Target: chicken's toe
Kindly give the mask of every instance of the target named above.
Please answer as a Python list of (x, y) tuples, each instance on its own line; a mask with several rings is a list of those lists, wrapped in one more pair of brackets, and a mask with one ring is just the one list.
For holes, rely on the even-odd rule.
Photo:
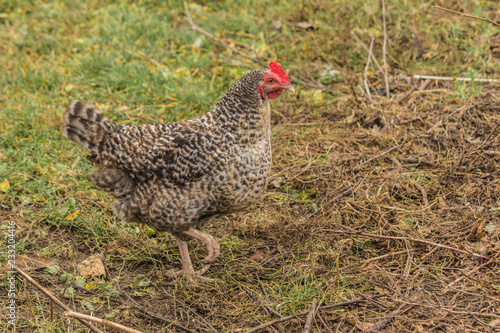
[(207, 248), (208, 254), (202, 261), (205, 263), (211, 263), (215, 262), (217, 258), (220, 254), (220, 247), (218, 243), (214, 240), (214, 241), (207, 244)]
[(208, 265), (197, 271), (184, 268), (180, 270), (174, 272), (170, 271), (168, 273), (169, 276), (173, 278), (181, 278), (181, 277), (185, 278), (188, 282), (192, 283), (201, 282), (211, 282), (214, 280), (213, 279), (202, 276), (210, 267), (210, 265)]

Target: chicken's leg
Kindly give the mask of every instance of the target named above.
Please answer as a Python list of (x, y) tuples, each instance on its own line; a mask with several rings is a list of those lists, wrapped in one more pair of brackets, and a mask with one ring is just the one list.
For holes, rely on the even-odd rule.
[(208, 282), (212, 281), (212, 279), (201, 276), (209, 269), (210, 265), (205, 266), (205, 267), (198, 271), (195, 271), (193, 267), (192, 262), (189, 255), (187, 242), (177, 237), (176, 238), (177, 242), (180, 252), (182, 260), (183, 267), (181, 270), (174, 273), (171, 275), (174, 277), (184, 276), (189, 282), (194, 282), (194, 278), (195, 278), (204, 282)]
[(205, 245), (207, 249), (208, 254), (202, 261), (206, 263), (211, 263), (216, 260), (220, 253), (220, 247), (214, 237), (208, 234), (194, 228), (189, 228), (189, 230), (183, 232), (183, 233), (201, 241)]

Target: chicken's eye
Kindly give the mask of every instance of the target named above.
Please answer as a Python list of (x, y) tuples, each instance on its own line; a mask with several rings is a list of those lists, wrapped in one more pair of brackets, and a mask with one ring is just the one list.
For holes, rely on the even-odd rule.
[(269, 78), (268, 81), (268, 83), (273, 83), (275, 80), (273, 78)]

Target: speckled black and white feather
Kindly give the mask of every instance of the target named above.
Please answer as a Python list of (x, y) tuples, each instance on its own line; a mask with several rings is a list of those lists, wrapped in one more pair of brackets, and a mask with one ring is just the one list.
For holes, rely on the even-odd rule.
[(79, 101), (71, 102), (64, 115), (63, 135), (91, 151), (89, 158), (99, 169), (92, 177), (96, 187), (115, 195), (114, 212), (125, 221), (144, 223), (156, 230), (176, 232), (192, 227), (201, 228), (210, 216), (237, 211), (249, 206), (261, 197), (266, 187), (271, 165), (270, 126), (270, 109), (268, 100), (263, 98), (256, 88), (258, 82), (263, 78), (265, 70), (261, 69), (246, 74), (230, 88), (209, 113), (201, 117), (184, 122), (148, 125), (112, 125), (100, 110), (91, 104)]

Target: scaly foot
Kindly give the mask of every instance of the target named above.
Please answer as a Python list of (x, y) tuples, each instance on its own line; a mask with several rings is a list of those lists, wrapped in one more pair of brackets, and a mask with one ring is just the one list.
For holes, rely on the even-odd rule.
[(202, 276), (210, 267), (210, 265), (205, 266), (205, 267), (198, 271), (195, 271), (192, 264), (188, 251), (188, 247), (186, 242), (181, 239), (176, 237), (180, 252), (182, 260), (182, 264), (183, 266), (181, 270), (177, 271), (169, 271), (168, 275), (174, 278), (183, 277), (189, 282), (194, 283), (197, 281), (206, 282), (210, 282), (214, 280)]
[(212, 263), (216, 260), (220, 253), (220, 247), (214, 237), (208, 234), (194, 228), (190, 228), (189, 230), (182, 232), (198, 240), (204, 244), (206, 248), (208, 253), (206, 257), (202, 261), (205, 263)]
[(213, 282), (213, 279), (202, 276), (210, 267), (210, 265), (208, 265), (203, 268), (197, 271), (196, 272), (193, 268), (189, 269), (186, 267), (180, 270), (174, 272), (170, 271), (167, 274), (173, 278), (185, 278), (186, 280), (187, 281), (191, 283), (202, 282), (206, 283), (207, 282)]

